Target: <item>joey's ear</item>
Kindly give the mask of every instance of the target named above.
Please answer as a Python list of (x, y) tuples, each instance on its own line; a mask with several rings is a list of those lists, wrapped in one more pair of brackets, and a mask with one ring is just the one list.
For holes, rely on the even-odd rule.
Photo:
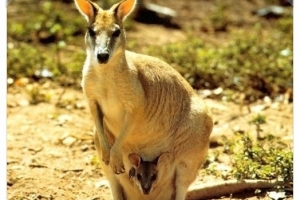
[(114, 5), (111, 9), (113, 9), (118, 18), (122, 21), (124, 21), (129, 14), (133, 11), (136, 5), (137, 0), (123, 0), (123, 1), (119, 3)]
[(159, 165), (163, 163), (169, 163), (170, 162), (171, 154), (167, 152), (166, 153), (162, 153), (161, 155), (156, 158), (156, 165)]
[(138, 168), (141, 162), (141, 158), (138, 154), (134, 153), (130, 153), (128, 157), (130, 161), (134, 168)]
[(89, 22), (91, 22), (94, 18), (98, 10), (100, 9), (98, 5), (94, 3), (89, 0), (74, 0), (77, 8), (80, 12), (86, 19)]

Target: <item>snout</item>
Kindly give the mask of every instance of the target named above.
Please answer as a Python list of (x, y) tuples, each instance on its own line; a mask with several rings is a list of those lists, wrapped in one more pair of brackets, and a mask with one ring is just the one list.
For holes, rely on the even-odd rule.
[(109, 55), (108, 51), (101, 51), (103, 52), (98, 52), (97, 55), (97, 59), (100, 64), (104, 64), (107, 63), (108, 59), (109, 59)]
[(143, 192), (145, 195), (149, 195), (149, 194), (151, 190), (151, 186), (147, 186), (149, 185), (145, 186), (142, 188)]

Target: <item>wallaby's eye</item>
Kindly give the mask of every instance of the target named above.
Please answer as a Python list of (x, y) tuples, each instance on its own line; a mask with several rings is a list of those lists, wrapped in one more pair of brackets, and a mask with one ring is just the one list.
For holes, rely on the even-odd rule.
[(115, 30), (112, 34), (113, 37), (119, 37), (121, 33), (120, 29), (116, 29), (118, 30)]
[(155, 174), (154, 173), (151, 177), (151, 180), (152, 182), (156, 180), (157, 179), (157, 175)]
[(141, 174), (137, 174), (137, 180), (140, 181), (141, 181), (142, 177)]
[(92, 37), (94, 37), (96, 34), (96, 32), (90, 27), (89, 26), (88, 31), (89, 35)]

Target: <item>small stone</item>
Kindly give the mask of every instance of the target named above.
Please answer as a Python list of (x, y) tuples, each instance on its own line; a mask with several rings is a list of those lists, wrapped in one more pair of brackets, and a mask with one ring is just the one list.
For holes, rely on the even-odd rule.
[(22, 107), (25, 107), (30, 105), (30, 104), (29, 100), (22, 98), (24, 99), (19, 99), (17, 102), (18, 105)]
[(70, 137), (66, 137), (62, 142), (64, 145), (69, 146), (73, 145), (77, 140), (76, 138), (69, 136)]

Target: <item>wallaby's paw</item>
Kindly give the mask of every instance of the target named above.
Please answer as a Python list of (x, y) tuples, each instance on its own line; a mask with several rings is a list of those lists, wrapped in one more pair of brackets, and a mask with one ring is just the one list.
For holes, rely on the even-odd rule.
[(122, 155), (123, 154), (119, 153), (121, 155), (115, 154), (111, 154), (110, 161), (110, 165), (112, 169), (115, 174), (120, 174), (125, 172), (125, 167), (123, 163), (123, 160)]
[(115, 165), (112, 161), (111, 163), (111, 166), (115, 174), (120, 174), (125, 173), (125, 167), (123, 163), (122, 162), (118, 163), (115, 163)]

